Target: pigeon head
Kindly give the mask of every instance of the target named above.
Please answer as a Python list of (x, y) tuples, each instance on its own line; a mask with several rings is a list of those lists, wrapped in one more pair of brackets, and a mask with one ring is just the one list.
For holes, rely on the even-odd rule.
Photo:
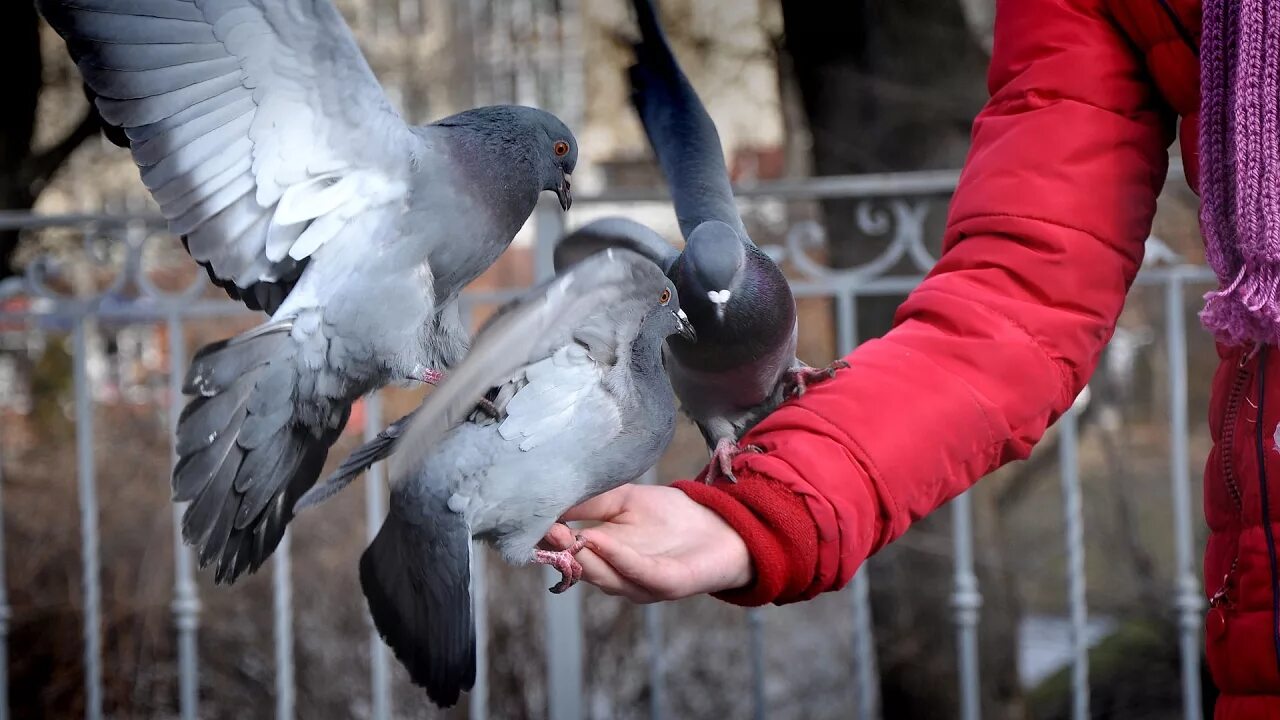
[(567, 211), (571, 207), (572, 199), (570, 177), (576, 166), (578, 155), (578, 147), (575, 137), (566, 125), (553, 114), (533, 108), (519, 108), (527, 112), (530, 124), (535, 126), (541, 132), (542, 138), (535, 137), (533, 143), (541, 147), (540, 153), (534, 156), (541, 159), (539, 166), (543, 184), (541, 190), (555, 192), (563, 210)]
[[(710, 304), (717, 322), (724, 322), (726, 309), (735, 292), (741, 288), (746, 258), (745, 245), (732, 227), (720, 221), (706, 221), (697, 226), (689, 236), (683, 254), (678, 279), (688, 302), (701, 304), (705, 301)], [(696, 301), (688, 297), (693, 292), (699, 296)]]
[(679, 297), (674, 284), (664, 278), (665, 282), (660, 283), (660, 289), (649, 301), (648, 311), (641, 322), (640, 330), (635, 343), (645, 344), (647, 350), (657, 352), (668, 337), (677, 334), (690, 343), (696, 342), (697, 337), (693, 326), (680, 306)]
[(491, 141), (496, 140), (532, 164), (540, 190), (555, 192), (563, 209), (568, 210), (572, 201), (570, 177), (576, 166), (578, 155), (578, 144), (571, 130), (555, 115), (540, 109), (523, 106), (504, 105), (474, 108), (439, 121), (435, 125), (451, 127), (464, 127), (476, 131)]

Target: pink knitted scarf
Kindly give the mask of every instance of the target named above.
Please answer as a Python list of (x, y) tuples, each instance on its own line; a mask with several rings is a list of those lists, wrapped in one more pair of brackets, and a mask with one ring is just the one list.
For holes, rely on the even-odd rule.
[(1280, 125), (1280, 0), (1203, 0), (1203, 32), (1201, 48), (1200, 193), (1202, 201), (1200, 224), (1205, 239), (1207, 260), (1219, 278), (1221, 288), (1207, 295), (1201, 322), (1220, 340), (1233, 345), (1258, 343), (1275, 344), (1280, 340)]

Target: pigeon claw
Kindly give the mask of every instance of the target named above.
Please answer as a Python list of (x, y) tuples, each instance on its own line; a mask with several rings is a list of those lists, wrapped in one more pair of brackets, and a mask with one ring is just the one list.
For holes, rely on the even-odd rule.
[(817, 368), (805, 367), (789, 370), (785, 380), (787, 397), (802, 397), (810, 385), (833, 378), (837, 370), (850, 367), (847, 361), (837, 360), (825, 368)]
[(562, 573), (562, 580), (549, 589), (552, 594), (563, 593), (577, 583), (582, 578), (583, 568), (574, 555), (585, 547), (586, 541), (581, 535), (577, 535), (573, 545), (563, 551), (549, 551), (535, 548), (533, 561), (538, 564), (547, 565)]
[(721, 438), (714, 448), (705, 478), (705, 483), (710, 484), (721, 478), (731, 483), (737, 483), (736, 478), (732, 470), (732, 460), (744, 450), (729, 438)]

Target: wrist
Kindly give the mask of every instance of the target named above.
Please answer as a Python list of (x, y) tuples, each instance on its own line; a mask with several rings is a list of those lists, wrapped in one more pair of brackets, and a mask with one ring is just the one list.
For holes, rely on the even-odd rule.
[(692, 499), (718, 515), (734, 537), (724, 542), (727, 575), (722, 590), (712, 594), (717, 598), (736, 605), (755, 606), (771, 603), (783, 603), (803, 599), (809, 595), (817, 560), (817, 528), (802, 498), (772, 479), (748, 471), (739, 473), (739, 482), (710, 485), (695, 481), (680, 481), (673, 485)]

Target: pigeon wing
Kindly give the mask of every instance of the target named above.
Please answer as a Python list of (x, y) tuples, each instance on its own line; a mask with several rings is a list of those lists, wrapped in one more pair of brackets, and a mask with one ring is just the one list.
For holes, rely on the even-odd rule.
[(417, 139), (391, 106), (331, 0), (37, 0), (40, 11), (66, 42), (105, 122), (123, 129), (143, 179), (175, 233), (182, 236), (190, 254), (228, 294), (254, 308), (274, 312), (316, 250), (340, 235), (350, 220), (369, 212), (396, 213), (407, 194), (411, 157)]

